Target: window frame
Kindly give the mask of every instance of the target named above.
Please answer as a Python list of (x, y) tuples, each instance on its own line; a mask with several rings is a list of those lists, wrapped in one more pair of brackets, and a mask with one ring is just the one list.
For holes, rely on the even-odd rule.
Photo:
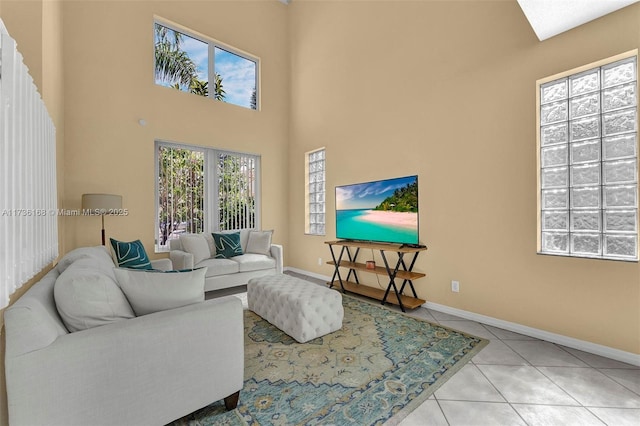
[[(638, 48), (608, 58), (538, 80), (536, 84), (536, 123), (537, 207), (537, 254), (613, 261), (638, 262), (640, 258), (640, 225), (639, 221), (640, 203), (640, 139), (638, 135), (640, 128), (638, 121), (639, 89)], [(585, 143), (591, 141), (597, 141), (599, 152), (598, 160), (589, 160), (588, 164), (599, 165), (599, 180), (597, 184), (588, 184), (585, 188), (599, 187), (599, 208), (585, 209), (599, 212), (599, 229), (590, 233), (600, 235), (600, 255), (572, 252), (571, 241), (572, 235), (580, 234), (572, 227), (571, 214), (582, 210), (572, 205), (571, 190), (582, 188), (572, 182), (572, 167), (580, 166), (580, 162), (574, 162), (571, 155), (572, 142), (570, 125), (574, 120), (569, 112), (572, 98), (571, 93), (567, 93), (567, 119), (544, 124), (550, 127), (557, 124), (567, 123), (566, 143), (567, 147), (567, 158), (566, 162), (567, 174), (566, 185), (558, 188), (567, 190), (567, 226), (566, 233), (568, 237), (567, 253), (544, 250), (543, 235), (545, 231), (543, 225), (544, 213), (543, 206), (542, 121), (542, 103), (541, 94), (543, 86), (558, 80), (567, 79), (567, 91), (571, 79), (598, 70), (598, 78), (600, 79), (604, 70), (616, 63), (635, 58), (635, 82), (635, 105), (626, 108), (635, 108), (635, 131), (611, 135), (604, 135), (602, 117), (607, 114), (612, 114), (619, 109), (605, 111), (602, 102), (605, 89), (601, 83), (597, 91), (589, 92), (583, 96), (597, 94), (598, 111), (585, 115), (585, 118), (599, 116), (600, 129), (597, 137), (585, 139)], [(608, 211), (621, 211), (625, 209), (607, 210), (605, 203), (605, 165), (608, 161), (603, 154), (604, 150), (604, 139), (635, 134), (635, 183), (623, 184), (619, 183), (614, 186), (636, 185), (635, 206), (626, 210), (635, 210), (635, 233), (628, 231), (617, 233), (605, 229), (604, 215)], [(607, 235), (635, 235), (636, 249), (635, 258), (619, 255), (607, 254), (605, 246)], [(579, 139), (576, 144), (583, 142)]]
[(203, 169), (204, 181), (203, 232), (215, 232), (220, 231), (220, 225), (219, 214), (220, 210), (218, 168), (218, 159), (221, 154), (246, 157), (251, 157), (255, 160), (254, 169), (254, 206), (255, 212), (254, 229), (261, 229), (261, 155), (182, 143), (158, 139), (154, 140), (154, 185), (155, 189), (154, 200), (154, 248), (156, 253), (169, 252), (169, 243), (164, 246), (159, 245), (160, 228), (159, 217), (159, 175), (160, 171), (159, 158), (159, 147), (165, 147), (177, 149), (187, 149), (204, 153)]
[[(326, 147), (321, 147), (305, 153), (305, 234), (307, 235), (326, 236)], [(317, 191), (312, 194), (323, 193), (324, 202), (314, 202), (321, 205), (323, 212), (320, 213), (324, 215), (324, 221), (313, 223), (311, 221), (311, 214), (318, 214), (318, 212), (312, 213), (311, 204), (311, 193), (310, 189), (311, 179), (311, 174), (319, 171), (312, 172), (310, 166), (311, 160), (311, 156), (319, 152), (323, 152), (323, 156), (321, 160), (316, 161), (317, 163), (321, 161), (323, 165), (322, 172), (322, 182), (324, 185), (323, 191)], [(323, 230), (312, 231), (312, 225), (321, 225)]]
[[(210, 84), (215, 81), (215, 51), (216, 47), (236, 55), (255, 64), (255, 78), (256, 108), (247, 107), (226, 101), (220, 101), (220, 102), (250, 110), (257, 111), (261, 111), (261, 61), (259, 57), (210, 37), (191, 29), (157, 16), (154, 16), (153, 26), (153, 30), (152, 34), (155, 34), (155, 25), (157, 24), (165, 27), (173, 31), (178, 32), (201, 42), (207, 44), (208, 57), (207, 60), (208, 65), (207, 76), (210, 88), (214, 85)], [(157, 86), (166, 87), (159, 84), (155, 81), (155, 40), (153, 44), (154, 52), (154, 61), (153, 65), (154, 69), (154, 84)], [(214, 92), (211, 88), (206, 97), (215, 100)]]

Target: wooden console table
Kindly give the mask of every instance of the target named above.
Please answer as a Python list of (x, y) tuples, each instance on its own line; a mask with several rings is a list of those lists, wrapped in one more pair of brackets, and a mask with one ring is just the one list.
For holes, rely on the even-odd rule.
[[(413, 247), (396, 244), (388, 244), (340, 240), (324, 242), (330, 246), (331, 255), (333, 260), (326, 263), (335, 267), (332, 279), (329, 284), (329, 288), (339, 284), (343, 292), (351, 292), (382, 301), (383, 306), (386, 302), (398, 305), (404, 313), (406, 308), (415, 309), (427, 301), (418, 298), (412, 281), (425, 276), (425, 274), (412, 271), (419, 252), (426, 250), (426, 247)], [(357, 272), (363, 272), (386, 276), (390, 279), (386, 291), (372, 287), (360, 284)], [(384, 263), (384, 267), (367, 268), (366, 264), (356, 262), (361, 249), (379, 250)], [(395, 252), (398, 257), (395, 267), (390, 266), (385, 252)], [(340, 266), (349, 269), (346, 279), (343, 279), (340, 273)], [(414, 297), (402, 295), (407, 283)], [(407, 268), (404, 257), (408, 254), (414, 254)], [(404, 280), (399, 290), (395, 282), (396, 278)], [(340, 252), (337, 258), (334, 250), (336, 246), (340, 247)], [(352, 255), (350, 248), (356, 248)], [(353, 274), (354, 282), (349, 280)]]

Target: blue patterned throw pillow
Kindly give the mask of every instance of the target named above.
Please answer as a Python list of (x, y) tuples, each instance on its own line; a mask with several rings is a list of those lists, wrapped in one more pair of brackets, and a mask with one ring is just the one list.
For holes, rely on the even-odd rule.
[(139, 239), (131, 242), (122, 242), (109, 238), (112, 246), (112, 252), (114, 255), (114, 259), (119, 267), (125, 268), (151, 270), (152, 266), (143, 245)]
[(229, 258), (243, 254), (242, 247), (240, 241), (240, 232), (234, 232), (232, 233), (212, 233), (216, 250), (215, 258)]

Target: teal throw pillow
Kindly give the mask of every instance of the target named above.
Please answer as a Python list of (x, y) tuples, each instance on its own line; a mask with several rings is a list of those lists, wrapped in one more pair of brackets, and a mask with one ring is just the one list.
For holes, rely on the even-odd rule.
[(114, 259), (118, 266), (123, 268), (140, 269), (148, 270), (152, 269), (151, 264), (143, 245), (139, 239), (131, 242), (122, 242), (110, 238)]
[(216, 251), (215, 258), (229, 258), (243, 254), (243, 252), (240, 240), (240, 232), (235, 232), (231, 233), (214, 233), (212, 234)]

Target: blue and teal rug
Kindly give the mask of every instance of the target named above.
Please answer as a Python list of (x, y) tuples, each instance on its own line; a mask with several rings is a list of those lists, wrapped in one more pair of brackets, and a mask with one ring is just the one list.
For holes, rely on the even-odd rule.
[(269, 323), (250, 311), (245, 310), (245, 381), (237, 409), (226, 412), (222, 400), (176, 421), (174, 425), (390, 425), (397, 423), (424, 401), (441, 385), (485, 346), (489, 341), (404, 315), (381, 306), (343, 295), (344, 312), (343, 329), (301, 345)]

